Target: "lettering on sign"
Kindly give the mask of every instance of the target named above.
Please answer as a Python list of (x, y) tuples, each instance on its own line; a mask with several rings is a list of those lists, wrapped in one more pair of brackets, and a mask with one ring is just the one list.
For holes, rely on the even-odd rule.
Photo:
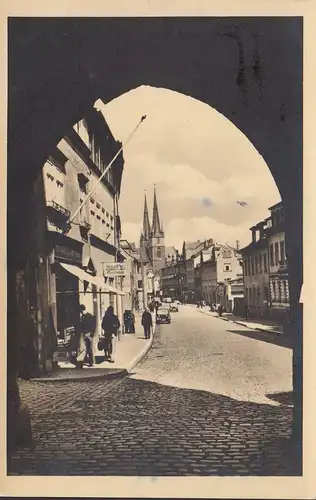
[(59, 245), (55, 245), (55, 258), (57, 258), (81, 263), (81, 253), (73, 249)]
[(121, 263), (106, 263), (105, 266), (104, 271), (106, 276), (112, 277), (113, 276), (125, 276), (126, 274), (126, 272), (125, 265)]

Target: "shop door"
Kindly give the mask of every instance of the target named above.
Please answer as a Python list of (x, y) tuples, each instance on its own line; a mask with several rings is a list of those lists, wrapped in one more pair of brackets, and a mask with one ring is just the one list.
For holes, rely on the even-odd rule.
[(80, 318), (79, 299), (79, 283), (78, 278), (67, 272), (60, 269), (56, 273), (56, 293), (57, 315), (57, 322), (58, 338), (67, 341), (67, 338), (73, 330), (78, 331)]

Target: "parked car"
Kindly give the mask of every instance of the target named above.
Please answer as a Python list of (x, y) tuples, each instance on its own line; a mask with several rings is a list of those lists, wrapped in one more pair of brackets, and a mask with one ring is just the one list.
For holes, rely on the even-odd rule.
[(169, 297), (164, 297), (166, 298), (163, 298), (162, 302), (165, 303), (171, 303), (172, 301), (173, 300)]
[(181, 301), (177, 299), (177, 300), (174, 301), (174, 304), (179, 305), (177, 306), (182, 305), (182, 302)]
[(169, 308), (165, 307), (160, 307), (157, 312), (157, 316), (156, 320), (157, 324), (165, 323), (170, 324), (171, 322), (171, 318)]
[(170, 304), (170, 312), (177, 312), (179, 311), (178, 304), (175, 302), (174, 302)]

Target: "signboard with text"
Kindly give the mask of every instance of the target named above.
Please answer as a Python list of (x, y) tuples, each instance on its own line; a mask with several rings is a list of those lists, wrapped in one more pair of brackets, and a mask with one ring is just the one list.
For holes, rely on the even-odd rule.
[(104, 266), (104, 270), (105, 276), (110, 277), (126, 276), (126, 272), (125, 265), (121, 263), (106, 263)]

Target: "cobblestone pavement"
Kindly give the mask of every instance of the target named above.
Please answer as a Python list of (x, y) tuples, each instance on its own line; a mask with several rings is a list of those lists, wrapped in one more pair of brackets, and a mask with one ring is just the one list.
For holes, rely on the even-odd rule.
[(148, 476), (189, 475), (271, 475), (300, 474), (289, 448), (292, 415), (291, 394), (291, 350), (258, 339), (245, 337), (243, 328), (199, 314), (193, 309), (182, 307), (180, 312), (174, 314), (172, 324), (157, 327), (153, 348), (129, 377), (121, 380), (59, 383), (21, 383), (21, 396), (31, 409), (35, 449), (18, 450), (8, 461), (8, 474), (45, 475), (144, 475)]

